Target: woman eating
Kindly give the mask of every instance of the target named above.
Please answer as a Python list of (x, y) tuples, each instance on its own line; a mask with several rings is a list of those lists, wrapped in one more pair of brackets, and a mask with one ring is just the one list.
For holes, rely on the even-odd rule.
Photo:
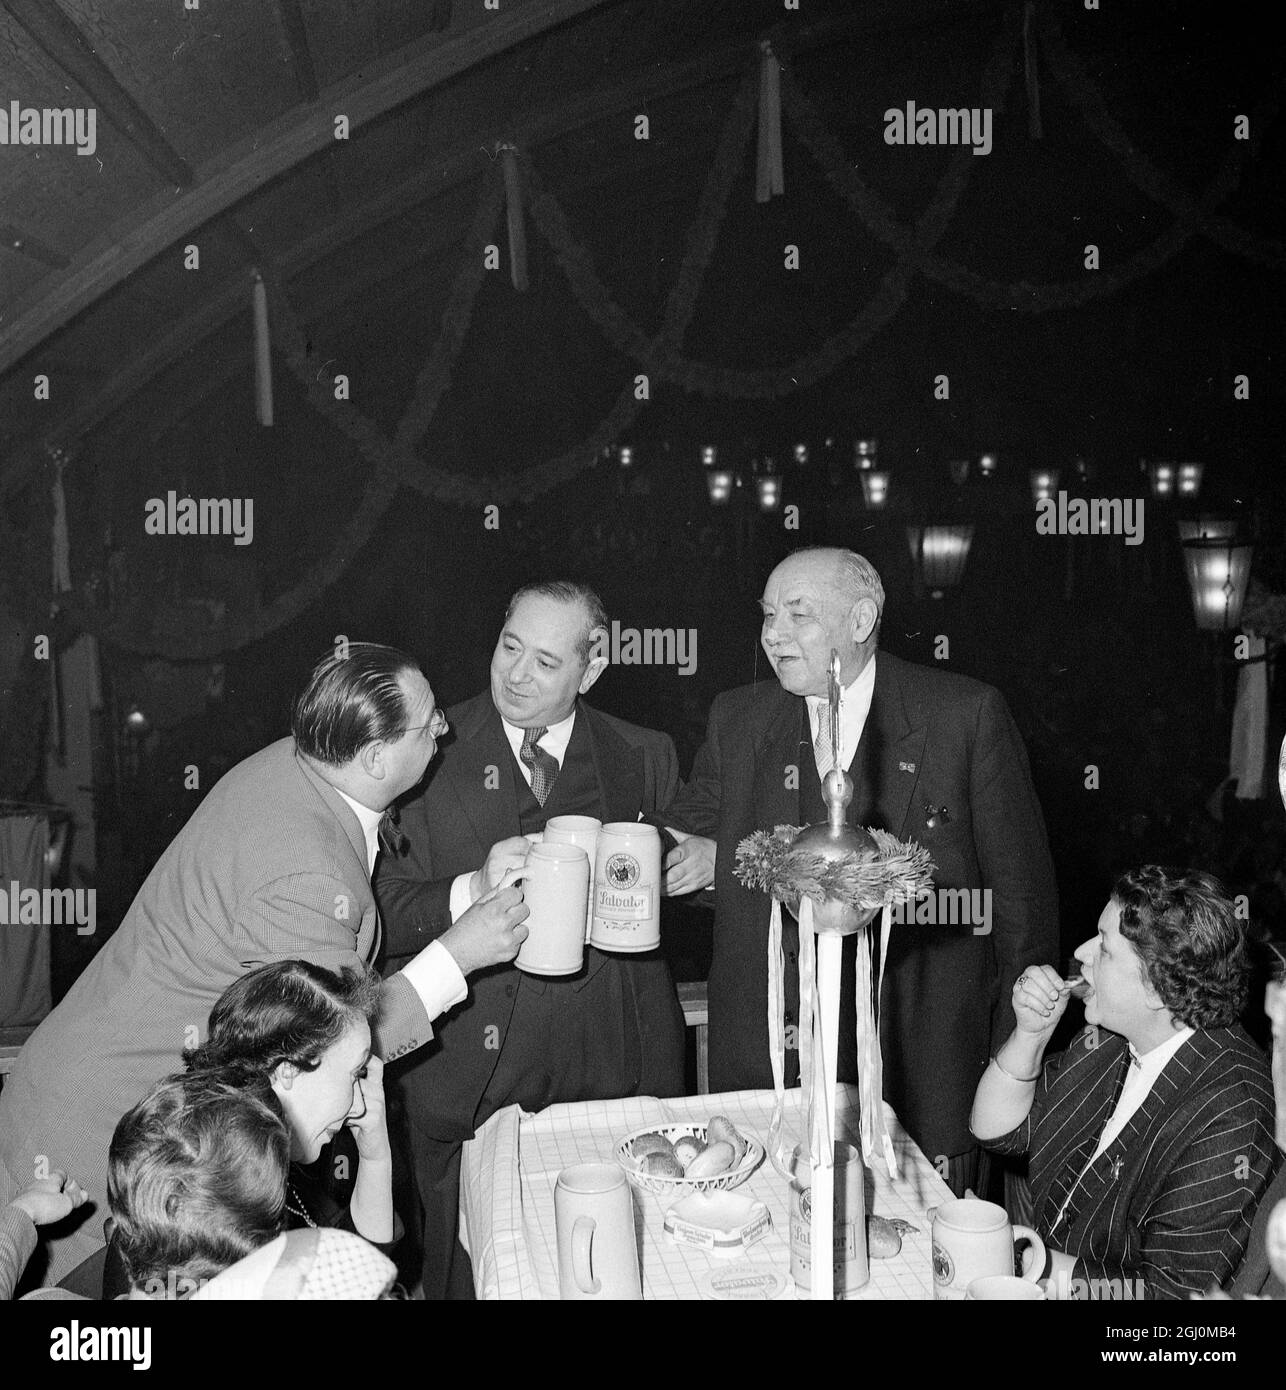
[(975, 1096), (970, 1128), (986, 1148), (1029, 1157), (1036, 1227), (1047, 1245), (1047, 1297), (1182, 1298), (1224, 1283), (1242, 1260), (1255, 1209), (1276, 1168), (1271, 1079), (1267, 1060), (1237, 1021), (1246, 1003), (1250, 970), (1242, 926), (1223, 887), (1208, 874), (1145, 866), (1120, 877), (1099, 919), (1097, 935), (1076, 951), (1086, 982), (1086, 1029), (1065, 1051), (1045, 1063), (1045, 1049), (1075, 986), (1046, 964), (1028, 967), (1012, 990), (1016, 1027), (985, 1071)]

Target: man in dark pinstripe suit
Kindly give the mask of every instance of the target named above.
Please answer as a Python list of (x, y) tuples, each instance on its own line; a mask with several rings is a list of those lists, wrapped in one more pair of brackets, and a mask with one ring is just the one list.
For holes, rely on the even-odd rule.
[[(156, 864), (115, 933), (28, 1042), (0, 1096), (0, 1208), (33, 1180), (59, 1168), (76, 1176), (98, 1210), (70, 1231), (47, 1232), (48, 1262), (43, 1282), (54, 1283), (102, 1246), (108, 1149), (116, 1122), (159, 1078), (178, 1069), (181, 1051), (204, 1038), (210, 1009), (226, 987), (253, 967), (294, 956), (331, 968), (370, 962), (379, 950), (381, 929), (370, 879), (380, 844), (382, 812), (421, 779), (447, 725), (415, 660), (388, 647), (346, 641), (318, 664), (294, 708), (293, 736), (282, 739), (239, 763), (215, 785)], [(527, 909), (517, 889), (508, 889), (471, 910), (385, 982), (376, 1023), (379, 1053), (386, 1060), (409, 1053), (434, 1037), (430, 1021), (466, 996), (466, 974), (514, 958), (525, 936)]]
[(1182, 1298), (1227, 1281), (1242, 1260), (1255, 1211), (1279, 1161), (1273, 1142), (1273, 1095), (1268, 1061), (1237, 1021), (1246, 1004), (1250, 969), (1241, 924), (1222, 885), (1203, 872), (1175, 874), (1149, 865), (1122, 876), (1099, 920), (1097, 936), (1077, 950), (1088, 987), (1085, 1030), (1064, 1053), (1042, 1066), (1043, 1053), (1073, 988), (1048, 965), (1029, 966), (1013, 987), (1016, 1028), (994, 1057), (978, 1087), (971, 1125), (989, 1149), (1029, 1155), (1036, 1226), (1049, 1250), (1047, 1290), (1054, 1298)]

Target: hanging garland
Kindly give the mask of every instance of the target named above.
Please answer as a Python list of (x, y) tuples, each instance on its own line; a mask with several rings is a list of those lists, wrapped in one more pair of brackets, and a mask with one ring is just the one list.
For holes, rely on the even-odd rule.
[[(750, 65), (725, 123), (657, 336), (649, 337), (622, 309), (596, 274), (590, 252), (575, 239), (559, 204), (531, 167), (511, 161), (510, 194), (517, 169), (528, 193), (534, 223), (551, 249), (577, 302), (615, 348), (657, 378), (691, 393), (745, 399), (775, 399), (809, 386), (858, 353), (899, 310), (917, 272), (992, 307), (1037, 312), (1074, 307), (1111, 293), (1165, 263), (1197, 233), (1209, 234), (1229, 249), (1276, 266), (1282, 259), (1281, 245), (1253, 236), (1213, 213), (1237, 185), (1246, 156), (1276, 112), (1275, 98), (1261, 104), (1251, 142), (1236, 142), (1210, 186), (1195, 201), (1135, 151), (1062, 41), (1057, 25), (1045, 25), (1039, 39), (1056, 79), (1091, 129), (1120, 159), (1133, 183), (1173, 211), (1176, 224), (1149, 246), (1129, 257), (1116, 272), (1048, 285), (995, 282), (933, 252), (952, 219), (975, 167), (970, 146), (957, 149), (925, 212), (911, 229), (856, 175), (839, 144), (782, 64), (781, 103), (797, 137), (868, 231), (894, 249), (898, 261), (857, 316), (816, 350), (791, 364), (751, 371), (686, 360), (681, 353), (755, 119), (760, 69)], [(391, 440), (351, 402), (336, 400), (333, 381), (310, 346), (281, 285), (269, 285), (285, 361), (313, 409), (353, 444), (371, 474), (353, 518), (309, 575), (262, 610), (254, 621), (230, 622), (174, 641), (64, 595), (63, 606), (80, 625), (103, 641), (140, 654), (201, 661), (252, 644), (298, 616), (335, 582), (370, 538), (400, 486), (410, 486), (434, 500), (462, 507), (530, 500), (564, 484), (593, 465), (635, 420), (641, 405), (630, 382), (586, 440), (537, 468), (484, 476), (435, 468), (415, 452), (448, 388), (485, 274), (483, 247), (490, 242), (506, 197), (506, 183), (487, 178), (437, 338)], [(1010, 9), (984, 71), (979, 104), (1001, 115), (1014, 70), (1014, 51), (1021, 38), (1021, 11)]]

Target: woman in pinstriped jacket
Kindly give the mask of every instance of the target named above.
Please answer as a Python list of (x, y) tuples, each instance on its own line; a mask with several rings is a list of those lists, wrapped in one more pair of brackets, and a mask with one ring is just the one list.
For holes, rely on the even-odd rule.
[(1222, 1284), (1235, 1272), (1244, 1254), (1255, 1211), (1280, 1159), (1273, 1142), (1273, 1095), (1268, 1061), (1237, 1021), (1246, 1004), (1250, 970), (1241, 923), (1224, 888), (1208, 874), (1145, 866), (1118, 879), (1094, 937), (1077, 950), (1086, 986), (1086, 1029), (1064, 1053), (1044, 1062), (1044, 1051), (1074, 987), (1047, 964), (1028, 967), (1012, 990), (1017, 1028), (995, 1055), (978, 1086), (970, 1125), (989, 1149), (1029, 1156), (1036, 1225), (1049, 1250), (1046, 1287), (1049, 1298), (1181, 1298)]

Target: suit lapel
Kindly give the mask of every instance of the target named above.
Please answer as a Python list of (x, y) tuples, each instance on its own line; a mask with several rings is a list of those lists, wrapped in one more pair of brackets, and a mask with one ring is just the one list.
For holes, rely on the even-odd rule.
[(880, 653), (876, 658), (876, 672), (872, 703), (854, 761), (854, 782), (861, 798), (862, 824), (874, 824), (903, 839), (913, 795), (919, 780), (927, 734), (926, 725), (914, 726), (908, 714), (896, 660)]
[(754, 741), (754, 775), (753, 790), (754, 824), (766, 830), (780, 824), (800, 824), (801, 818), (798, 769), (802, 758), (812, 756), (811, 744), (801, 736), (801, 712), (805, 710), (804, 700), (778, 688), (771, 700), (762, 732)]
[(458, 737), (449, 757), (444, 760), (441, 774), (453, 791), (463, 816), (470, 825), (483, 855), (497, 842), (520, 833), (513, 755), (498, 713), (494, 709), (488, 691), (464, 708), (457, 722)]
[(573, 740), (576, 728), (583, 722), (589, 740), (590, 754), (599, 791), (599, 803), (603, 810), (602, 823), (637, 821), (639, 808), (644, 804), (643, 747), (630, 747), (595, 710), (578, 700), (576, 723), (573, 727)]

